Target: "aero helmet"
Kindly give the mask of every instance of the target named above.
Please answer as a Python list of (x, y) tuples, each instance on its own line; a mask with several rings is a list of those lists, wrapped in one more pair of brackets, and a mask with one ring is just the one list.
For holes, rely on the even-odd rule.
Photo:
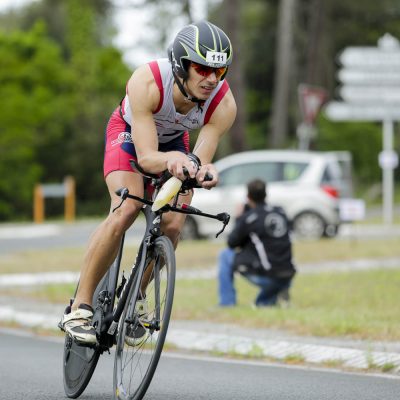
[[(227, 35), (219, 28), (210, 22), (202, 21), (203, 22), (194, 23), (184, 27), (176, 36), (173, 43), (168, 50), (168, 55), (175, 75), (186, 80), (188, 76), (188, 70), (190, 62), (194, 62), (203, 65), (215, 68), (228, 67), (232, 61), (232, 45)], [(224, 79), (226, 73), (220, 78)]]

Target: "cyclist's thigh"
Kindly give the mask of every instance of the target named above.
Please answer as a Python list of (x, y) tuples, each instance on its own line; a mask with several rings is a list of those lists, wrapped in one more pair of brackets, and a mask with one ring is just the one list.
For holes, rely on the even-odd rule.
[[(135, 195), (139, 197), (143, 197), (144, 189), (143, 179), (141, 175), (132, 171), (120, 171), (116, 170), (109, 173), (106, 178), (106, 183), (110, 194), (111, 200), (111, 206), (112, 208), (119, 204), (121, 200), (119, 196), (115, 194), (115, 191), (119, 189), (124, 187), (128, 188), (130, 194)], [(130, 209), (130, 208), (137, 209), (142, 207), (142, 203), (129, 199), (123, 203), (121, 208)]]

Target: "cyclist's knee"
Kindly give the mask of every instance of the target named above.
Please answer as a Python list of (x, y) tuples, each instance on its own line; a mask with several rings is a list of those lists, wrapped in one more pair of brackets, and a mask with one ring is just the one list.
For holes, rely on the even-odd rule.
[(163, 231), (166, 236), (170, 238), (173, 244), (176, 245), (182, 228), (182, 224), (176, 221), (171, 221), (163, 227)]
[(112, 225), (115, 234), (120, 235), (124, 233), (133, 223), (137, 217), (140, 211), (141, 206), (133, 202), (129, 205), (126, 201), (123, 205), (114, 212), (110, 214), (109, 219), (109, 224)]

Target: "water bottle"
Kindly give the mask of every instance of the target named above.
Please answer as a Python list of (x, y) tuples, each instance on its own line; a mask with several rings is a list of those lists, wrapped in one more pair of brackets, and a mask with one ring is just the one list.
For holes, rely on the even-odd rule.
[(156, 197), (152, 206), (152, 211), (157, 211), (165, 205), (177, 194), (180, 189), (182, 185), (182, 181), (176, 177), (172, 176), (169, 180), (167, 180), (161, 188)]

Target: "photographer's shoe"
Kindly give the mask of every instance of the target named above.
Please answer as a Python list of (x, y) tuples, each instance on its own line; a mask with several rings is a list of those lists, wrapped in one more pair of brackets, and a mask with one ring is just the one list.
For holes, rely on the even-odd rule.
[(66, 310), (59, 325), (60, 329), (64, 331), (76, 342), (81, 345), (85, 345), (89, 346), (97, 344), (96, 330), (91, 324), (93, 316), (93, 308), (89, 305), (85, 304), (81, 304), (76, 310), (71, 310), (70, 305)]
[(143, 343), (148, 337), (149, 333), (143, 324), (143, 319), (147, 317), (148, 312), (148, 308), (147, 299), (137, 300), (135, 307), (135, 314), (137, 314), (138, 320), (138, 324), (131, 324), (127, 327), (126, 332), (125, 339), (125, 343), (130, 346), (137, 346)]

